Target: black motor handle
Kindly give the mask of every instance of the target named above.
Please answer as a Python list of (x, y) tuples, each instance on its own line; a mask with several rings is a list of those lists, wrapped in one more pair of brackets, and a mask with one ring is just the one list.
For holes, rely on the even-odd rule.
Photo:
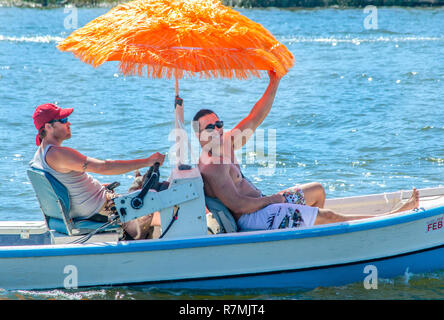
[(106, 188), (107, 189), (111, 191), (117, 187), (120, 186), (120, 183), (116, 181), (112, 183), (107, 185)]
[(148, 191), (151, 189), (158, 183), (159, 179), (159, 170), (160, 164), (161, 163), (157, 162), (151, 167), (150, 167), (149, 171), (151, 171), (151, 175), (149, 177), (145, 182), (139, 194), (131, 200), (131, 204), (132, 208), (137, 209), (139, 209), (143, 207), (143, 200)]

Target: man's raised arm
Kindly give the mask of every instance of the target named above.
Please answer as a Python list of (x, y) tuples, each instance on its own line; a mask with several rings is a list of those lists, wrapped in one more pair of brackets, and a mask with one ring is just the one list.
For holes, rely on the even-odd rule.
[(273, 104), (279, 83), (280, 79), (274, 71), (269, 71), (270, 82), (265, 92), (261, 98), (254, 106), (247, 117), (242, 120), (237, 126), (230, 131), (231, 136), (235, 138), (238, 133), (242, 140), (241, 143), (237, 142), (234, 145), (235, 149), (240, 149), (244, 145), (254, 132), (257, 128), (263, 121), (269, 113)]

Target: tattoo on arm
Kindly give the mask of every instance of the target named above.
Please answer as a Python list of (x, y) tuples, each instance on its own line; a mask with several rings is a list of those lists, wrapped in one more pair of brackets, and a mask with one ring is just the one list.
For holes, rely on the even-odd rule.
[(82, 167), (83, 171), (85, 172), (89, 163), (87, 158), (86, 158), (84, 163)]

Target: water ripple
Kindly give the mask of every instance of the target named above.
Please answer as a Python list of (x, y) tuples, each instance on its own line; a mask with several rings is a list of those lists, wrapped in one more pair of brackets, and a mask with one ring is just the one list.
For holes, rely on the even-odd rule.
[[(444, 83), (442, 16), (444, 9), (425, 10), (421, 9), (381, 8), (381, 13), (391, 19), (380, 19), (380, 30), (364, 30), (362, 9), (350, 10), (325, 9), (319, 10), (241, 9), (242, 13), (263, 25), (279, 38), (295, 56), (296, 64), (281, 81), (271, 111), (259, 128), (265, 130), (265, 147), (269, 148), (267, 132), (272, 129), (276, 130), (276, 157), (258, 159), (258, 149), (243, 153), (242, 170), (268, 195), (297, 184), (318, 181), (325, 187), (329, 198), (406, 190), (412, 187), (427, 188), (442, 185), (444, 178), (444, 114), (442, 110)], [(72, 55), (58, 51), (55, 45), (70, 33), (62, 26), (66, 15), (62, 10), (36, 10), (12, 8), (1, 8), (0, 55), (0, 214), (2, 220), (42, 220), (38, 202), (26, 175), (27, 164), (36, 149), (32, 114), (36, 105), (48, 101), (56, 101), (62, 106), (76, 108), (70, 119), (73, 136), (66, 144), (89, 156), (101, 159), (128, 159), (145, 157), (156, 151), (167, 153), (171, 144), (168, 140), (173, 118), (171, 110), (174, 96), (174, 82), (143, 77), (121, 77), (117, 62), (109, 62), (96, 69), (83, 63)], [(362, 290), (362, 283), (332, 288), (320, 288), (306, 292), (294, 291), (164, 291), (153, 288), (117, 287), (70, 291), (60, 290), (0, 292), (0, 299), (158, 299), (166, 298), (289, 299), (373, 299), (442, 298), (443, 272), (437, 272), (437, 279), (432, 273), (382, 281), (377, 291)], [(184, 80), (180, 82), (180, 96), (185, 99), (185, 119), (188, 123), (199, 108), (214, 109), (230, 129), (248, 115), (254, 104), (261, 98), (268, 84), (266, 73), (262, 79), (238, 80)], [(82, 26), (107, 10), (97, 8), (82, 8), (79, 22)], [(119, 190), (127, 190), (132, 180), (131, 173), (114, 177), (98, 176), (100, 180), (119, 180), (122, 184)], [(167, 163), (161, 169), (162, 178), (167, 179), (172, 166)], [(273, 175), (262, 174), (260, 170), (272, 164)]]
[(4, 41), (22, 43), (22, 42), (27, 43), (56, 43), (60, 42), (64, 40), (64, 38), (56, 36), (47, 35), (43, 36), (38, 35), (32, 36), (10, 36), (0, 35), (0, 41)]

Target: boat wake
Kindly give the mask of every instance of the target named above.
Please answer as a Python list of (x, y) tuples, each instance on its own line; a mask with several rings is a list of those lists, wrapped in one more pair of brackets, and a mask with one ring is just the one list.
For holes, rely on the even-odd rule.
[(373, 38), (355, 37), (354, 38), (350, 37), (339, 38), (335, 37), (290, 37), (277, 39), (285, 44), (286, 43), (347, 43), (358, 44), (363, 43), (386, 42), (421, 42), (440, 41), (444, 41), (444, 37), (410, 36), (392, 36), (394, 37), (381, 36)]
[(10, 36), (0, 35), (0, 41), (4, 41), (20, 43), (20, 42), (29, 43), (57, 43), (63, 40), (65, 38), (54, 36), (49, 35), (39, 36)]

